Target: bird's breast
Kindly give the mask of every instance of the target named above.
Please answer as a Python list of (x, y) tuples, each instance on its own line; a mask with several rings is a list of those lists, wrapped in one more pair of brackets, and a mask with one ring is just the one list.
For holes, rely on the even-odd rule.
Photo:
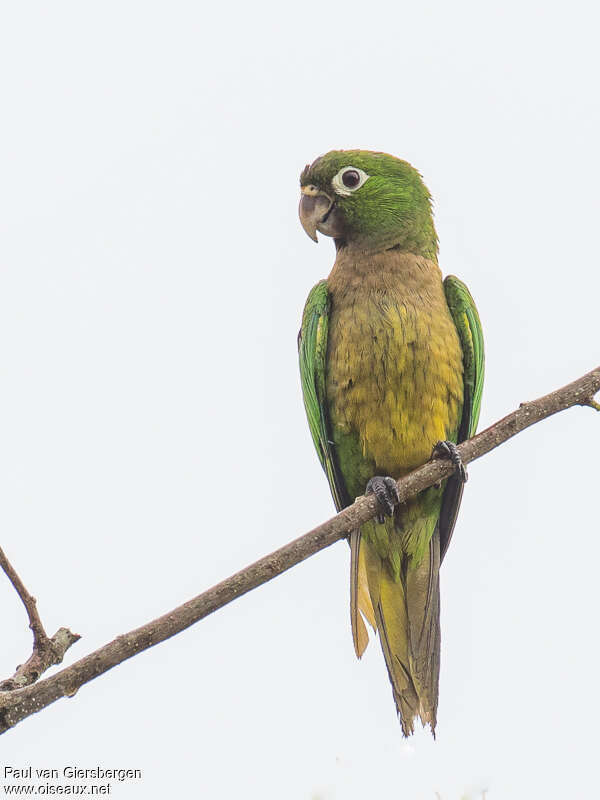
[(437, 265), (432, 264), (433, 269), (418, 269), (416, 274), (408, 276), (397, 270), (379, 271), (368, 279), (339, 281), (333, 273), (329, 281), (332, 300), (327, 359), (327, 394), (334, 439), (350, 434), (358, 437), (364, 457), (383, 473), (398, 476), (425, 462), (430, 456), (433, 445), (439, 440), (456, 438), (463, 399), (462, 354), (457, 334), (447, 306)]

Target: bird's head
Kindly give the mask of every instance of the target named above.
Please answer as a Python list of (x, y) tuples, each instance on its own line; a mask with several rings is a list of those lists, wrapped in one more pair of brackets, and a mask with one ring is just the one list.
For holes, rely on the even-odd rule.
[(338, 248), (348, 246), (367, 251), (378, 251), (394, 247), (435, 259), (437, 255), (437, 238), (433, 222), (430, 195), (419, 174), (409, 163), (384, 153), (356, 150), (330, 152), (306, 166), (300, 177), (301, 195), (299, 214), (304, 231), (317, 242), (317, 231), (334, 238)]

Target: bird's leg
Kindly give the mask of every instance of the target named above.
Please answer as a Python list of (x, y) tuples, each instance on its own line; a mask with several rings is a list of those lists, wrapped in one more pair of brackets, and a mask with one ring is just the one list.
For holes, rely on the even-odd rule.
[(379, 510), (377, 514), (377, 521), (382, 525), (385, 520), (385, 516), (393, 516), (395, 507), (400, 503), (400, 498), (396, 482), (392, 477), (386, 476), (374, 476), (367, 482), (365, 495), (374, 494), (379, 504)]
[(455, 472), (461, 479), (463, 483), (466, 483), (468, 479), (468, 475), (465, 467), (463, 463), (459, 452), (455, 443), (446, 440), (444, 441), (440, 441), (435, 444), (432, 451), (432, 458), (446, 458), (450, 459), (455, 468)]

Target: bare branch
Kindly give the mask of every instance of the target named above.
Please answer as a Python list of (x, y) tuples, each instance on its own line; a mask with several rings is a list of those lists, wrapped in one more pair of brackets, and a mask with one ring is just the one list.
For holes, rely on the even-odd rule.
[(24, 664), (18, 666), (14, 675), (0, 684), (0, 691), (11, 691), (34, 683), (50, 666), (61, 663), (68, 648), (81, 638), (62, 626), (51, 639), (47, 635), (38, 612), (35, 598), (28, 592), (21, 579), (1, 548), (0, 549), (0, 565), (12, 584), (24, 605), (28, 615), (30, 628), (33, 634), (33, 653)]
[[(137, 653), (169, 638), (237, 598), (348, 535), (350, 531), (372, 518), (376, 512), (376, 502), (373, 496), (365, 496), (323, 524), (237, 573), (179, 607), (139, 628), (124, 634), (63, 670), (30, 686), (10, 692), (0, 692), (0, 734), (25, 718), (65, 696), (71, 696), (82, 686)], [(600, 366), (572, 383), (534, 401), (521, 404), (519, 408), (463, 444), (458, 449), (464, 464), (479, 458), (526, 428), (547, 417), (575, 405), (584, 405), (599, 409), (593, 398), (600, 389)], [(429, 462), (398, 481), (399, 495), (403, 501), (452, 474), (454, 468), (448, 460), (437, 459)]]
[(16, 571), (11, 565), (2, 548), (0, 548), (0, 565), (12, 584), (24, 605), (29, 618), (29, 626), (33, 633), (34, 645), (34, 650), (47, 644), (48, 638), (38, 613), (36, 603), (36, 599), (30, 595)]

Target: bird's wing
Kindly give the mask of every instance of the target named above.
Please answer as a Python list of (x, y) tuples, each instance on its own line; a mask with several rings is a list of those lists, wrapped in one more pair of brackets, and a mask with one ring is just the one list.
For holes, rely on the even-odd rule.
[[(448, 276), (443, 283), (448, 306), (459, 336), (463, 354), (464, 386), (464, 397), (462, 415), (457, 438), (458, 443), (463, 442), (475, 434), (479, 418), (484, 377), (484, 348), (482, 327), (475, 304), (466, 285), (454, 276)], [(444, 557), (452, 535), (463, 492), (463, 482), (459, 476), (453, 476), (447, 480), (439, 522), (440, 534), (440, 561)]]
[[(327, 283), (324, 279), (311, 290), (304, 309), (301, 329), (298, 338), (299, 360), (303, 398), (311, 434), (319, 459), (327, 477), (336, 507), (338, 511), (352, 503), (338, 464), (331, 436), (326, 394), (326, 364), (330, 301)], [(374, 618), (367, 587), (364, 557), (359, 530), (354, 530), (350, 537), (351, 561), (351, 584), (350, 601), (352, 633), (357, 656), (361, 656), (368, 643), (368, 635), (359, 608), (374, 627)]]
[(316, 284), (310, 292), (304, 309), (301, 329), (298, 338), (300, 372), (304, 404), (312, 437), (319, 459), (327, 477), (336, 507), (338, 511), (348, 505), (350, 500), (344, 481), (337, 464), (331, 439), (326, 396), (326, 359), (330, 302), (327, 282), (323, 280)]

